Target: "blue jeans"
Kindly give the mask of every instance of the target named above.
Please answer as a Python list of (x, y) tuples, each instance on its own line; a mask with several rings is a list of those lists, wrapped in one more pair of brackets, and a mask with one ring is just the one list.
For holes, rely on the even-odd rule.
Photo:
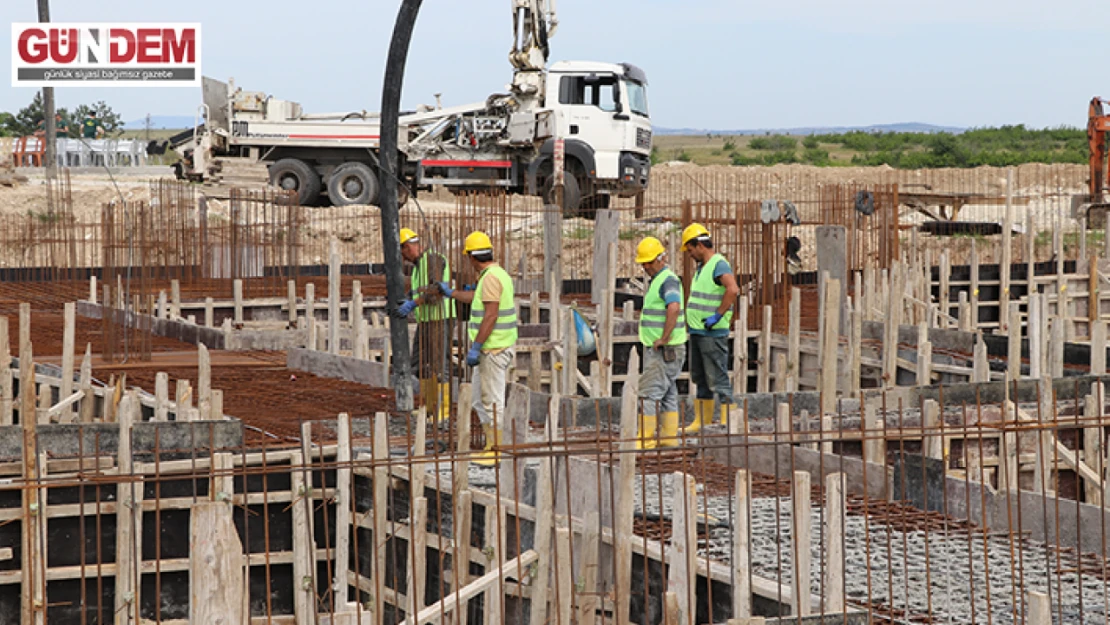
[(728, 370), (728, 336), (719, 337), (690, 334), (689, 339), (691, 356), (690, 367), (691, 381), (697, 385), (696, 398), (704, 400), (715, 399), (717, 405), (734, 404), (732, 383)]
[(673, 345), (676, 356), (672, 362), (665, 362), (663, 350), (644, 345), (644, 357), (642, 373), (639, 379), (639, 393), (642, 415), (653, 416), (659, 413), (678, 412), (678, 398), (676, 381), (682, 370), (686, 357), (686, 345)]

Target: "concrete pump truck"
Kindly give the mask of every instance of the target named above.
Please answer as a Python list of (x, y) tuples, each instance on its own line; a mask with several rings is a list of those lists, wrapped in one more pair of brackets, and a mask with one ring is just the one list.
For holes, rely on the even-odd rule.
[[(456, 107), (424, 106), (401, 115), (399, 156), (402, 196), (439, 186), (455, 191), (498, 188), (508, 193), (541, 196), (554, 203), (556, 139), (562, 140), (564, 157), (563, 212), (589, 216), (595, 209), (608, 207), (612, 196), (631, 197), (643, 192), (649, 181), (652, 132), (648, 108), (646, 74), (633, 64), (573, 61), (548, 64), (550, 41), (559, 26), (553, 0), (512, 0), (514, 42), (509, 56), (514, 76), (505, 93), (490, 95), (484, 102)], [(301, 204), (313, 205), (325, 196), (332, 205), (377, 204), (380, 116), (366, 111), (315, 114), (305, 113), (299, 104), (205, 77), (197, 126), (171, 139), (171, 144), (184, 158), (174, 166), (179, 178), (199, 181), (219, 175), (222, 156), (237, 156), (268, 163), (270, 184), (296, 193)]]

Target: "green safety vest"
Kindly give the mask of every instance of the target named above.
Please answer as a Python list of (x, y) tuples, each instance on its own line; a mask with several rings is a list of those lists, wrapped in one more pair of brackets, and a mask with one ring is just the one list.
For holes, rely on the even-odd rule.
[[(439, 302), (422, 304), (417, 307), (415, 313), (415, 319), (419, 322), (438, 321), (446, 319), (453, 319), (457, 316), (454, 299), (443, 297)], [(411, 289), (415, 292), (430, 284), (428, 273), (428, 264), (427, 260), (430, 254), (434, 254), (442, 259), (444, 269), (442, 279), (437, 281), (451, 282), (451, 275), (448, 260), (439, 253), (430, 251), (423, 253), (417, 261), (411, 276)]]
[(517, 319), (513, 285), (509, 275), (500, 265), (492, 265), (483, 271), (479, 277), (472, 305), (468, 329), (469, 340), (475, 341), (485, 313), (484, 304), (482, 297), (483, 289), (486, 280), (491, 277), (501, 282), (502, 290), (497, 321), (492, 332), (483, 345), (483, 349), (488, 350), (501, 349), (514, 346), (518, 338)]
[[(653, 277), (645, 296), (639, 324), (639, 336), (642, 344), (649, 346), (662, 337), (666, 319), (666, 303), (661, 296), (660, 292), (663, 282), (670, 277), (678, 278), (670, 268), (664, 268)], [(685, 313), (681, 306), (681, 301), (683, 297), (681, 282), (679, 280), (680, 309), (668, 345), (675, 345), (684, 344), (687, 340)]]
[[(698, 269), (691, 287), (691, 292), (685, 308), (690, 312), (687, 321), (689, 330), (705, 330), (704, 320), (717, 312), (726, 291), (725, 287), (716, 283), (713, 278), (718, 263), (724, 260), (723, 255), (715, 254)], [(721, 321), (714, 325), (714, 329), (729, 329), (733, 313), (731, 307), (722, 317)]]

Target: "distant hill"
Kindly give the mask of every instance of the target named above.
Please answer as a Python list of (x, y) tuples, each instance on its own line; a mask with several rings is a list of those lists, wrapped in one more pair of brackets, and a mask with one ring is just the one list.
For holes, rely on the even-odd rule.
[[(178, 130), (193, 127), (195, 122), (194, 116), (154, 116), (152, 115), (150, 119), (151, 129), (165, 129)], [(144, 130), (146, 127), (146, 118), (125, 122), (124, 129), (129, 130)]]
[(769, 129), (727, 130), (718, 130), (687, 128), (667, 128), (657, 127), (652, 130), (658, 135), (760, 135), (769, 134), (792, 135), (808, 135), (837, 134), (855, 131), (860, 131), (872, 133), (887, 132), (936, 133), (942, 132), (955, 133), (962, 133), (966, 128), (941, 126), (923, 123), (910, 122), (906, 123), (882, 124), (863, 126), (827, 127), (804, 127)]

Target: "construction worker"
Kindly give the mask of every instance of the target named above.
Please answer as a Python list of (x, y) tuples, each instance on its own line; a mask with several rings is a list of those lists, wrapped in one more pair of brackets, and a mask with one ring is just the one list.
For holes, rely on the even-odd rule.
[(450, 347), (456, 310), (454, 301), (444, 298), (437, 285), (451, 280), (450, 265), (441, 253), (425, 249), (417, 233), (409, 228), (401, 228), (399, 239), (402, 258), (415, 265), (411, 277), (410, 297), (400, 305), (398, 311), (402, 319), (415, 312), (417, 326), (413, 341), (412, 370), (417, 372), (420, 380), (420, 393), (425, 406), (436, 421), (442, 423), (448, 420), (450, 413)]
[(95, 111), (89, 111), (82, 123), (82, 137), (85, 139), (98, 139), (102, 137), (104, 133), (104, 129), (97, 118)]
[[(646, 237), (637, 245), (635, 262), (642, 266), (651, 279), (644, 298), (639, 327), (639, 336), (644, 352), (643, 368), (639, 382), (639, 396), (642, 408), (641, 412), (637, 448), (650, 449), (659, 446), (678, 446), (677, 434), (679, 419), (676, 379), (681, 372), (686, 356), (687, 331), (683, 306), (683, 290), (681, 282), (666, 263), (666, 251), (662, 243), (654, 237)], [(657, 418), (660, 432), (656, 438)]]
[(504, 437), (500, 421), (503, 417), (508, 370), (513, 365), (518, 334), (514, 288), (509, 274), (494, 261), (492, 245), (489, 236), (477, 230), (467, 236), (464, 243), (464, 251), (478, 275), (477, 285), (474, 291), (454, 290), (445, 282), (440, 283), (441, 291), (460, 302), (471, 304), (471, 313), (468, 325), (468, 334), (471, 345), (466, 357), (467, 364), (472, 367), (472, 406), (479, 416), (485, 438), (485, 449), (474, 462), (486, 465), (495, 465), (499, 456), (494, 450)]
[(696, 433), (704, 425), (712, 424), (714, 415), (720, 413), (722, 425), (727, 423), (729, 406), (733, 403), (733, 391), (728, 369), (728, 341), (733, 305), (739, 293), (737, 281), (727, 260), (715, 250), (711, 235), (704, 225), (695, 222), (684, 229), (682, 236), (682, 248), (697, 264), (689, 296), (686, 305), (690, 352), (690, 376), (697, 389), (692, 423), (685, 428), (686, 433)]

